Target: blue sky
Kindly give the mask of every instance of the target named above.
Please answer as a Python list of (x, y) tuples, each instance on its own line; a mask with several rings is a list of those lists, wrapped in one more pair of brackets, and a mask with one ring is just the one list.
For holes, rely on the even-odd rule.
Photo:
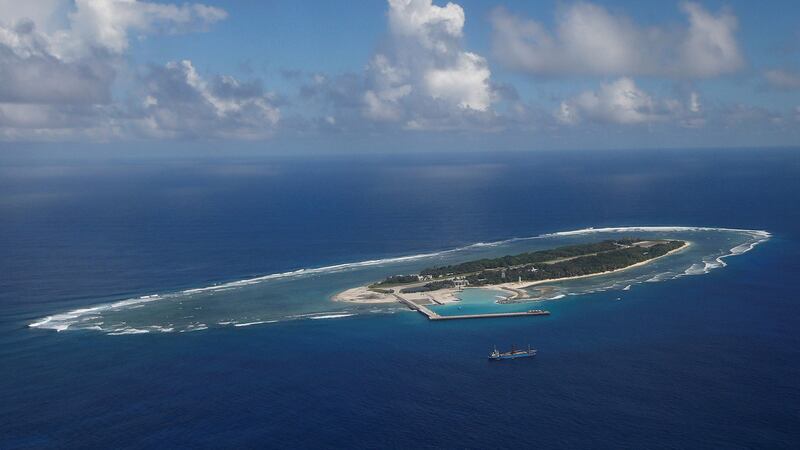
[(123, 0), (43, 0), (28, 3), (0, 0), (0, 139), (2, 148), (21, 148), (27, 145), (97, 145), (249, 149), (253, 151), (408, 150), (614, 148), (793, 146), (800, 142), (800, 9), (798, 2), (682, 1), (464, 1), (449, 3), (429, 0), (268, 2), (211, 1), (188, 3)]

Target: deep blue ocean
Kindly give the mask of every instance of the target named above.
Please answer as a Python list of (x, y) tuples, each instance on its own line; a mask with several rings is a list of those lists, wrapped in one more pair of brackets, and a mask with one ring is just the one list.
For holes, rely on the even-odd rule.
[[(328, 155), (216, 156), (131, 156), (126, 153), (82, 156), (56, 151), (6, 152), (0, 156), (0, 448), (288, 447), (293, 448), (800, 448), (800, 155), (799, 149), (743, 149), (735, 150), (594, 151)], [(152, 333), (115, 336), (91, 331), (56, 331), (28, 327), (43, 316), (135, 296), (193, 288), (293, 270), (444, 250), (472, 244), (574, 229), (637, 225), (678, 225), (768, 230), (773, 237), (745, 254), (727, 260), (728, 266), (704, 275), (639, 285), (618, 302), (619, 290), (563, 298), (552, 317), (432, 322), (415, 313), (357, 315), (334, 320), (300, 320), (237, 328), (213, 328), (185, 333)], [(539, 351), (537, 358), (490, 364), (485, 357), (493, 345), (506, 346), (532, 343)]]

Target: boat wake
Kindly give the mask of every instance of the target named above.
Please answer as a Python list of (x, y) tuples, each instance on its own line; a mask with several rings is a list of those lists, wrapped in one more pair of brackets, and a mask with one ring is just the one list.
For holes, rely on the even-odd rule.
[(330, 295), (342, 287), (357, 285), (397, 273), (410, 273), (431, 265), (441, 265), (477, 257), (498, 256), (539, 248), (576, 243), (594, 235), (610, 238), (620, 235), (643, 235), (663, 238), (674, 237), (689, 240), (693, 244), (689, 250), (629, 271), (555, 284), (552, 293), (538, 300), (550, 300), (613, 289), (628, 290), (634, 285), (646, 282), (660, 282), (685, 276), (703, 275), (727, 265), (725, 259), (747, 253), (771, 237), (768, 231), (722, 228), (675, 226), (637, 226), (633, 227), (590, 228), (489, 242), (481, 242), (449, 250), (295, 270), (168, 293), (150, 294), (77, 309), (40, 318), (30, 323), (28, 327), (58, 331), (77, 330), (99, 331), (112, 335), (201, 331), (213, 327), (246, 327), (290, 320), (313, 320), (347, 318), (358, 314), (397, 311), (396, 304), (385, 307), (351, 305), (344, 311), (328, 312)]

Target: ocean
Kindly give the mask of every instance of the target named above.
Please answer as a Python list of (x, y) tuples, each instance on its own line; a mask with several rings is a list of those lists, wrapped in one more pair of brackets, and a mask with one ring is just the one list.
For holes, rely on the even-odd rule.
[[(105, 154), (101, 159), (54, 151), (6, 152), (0, 160), (0, 448), (286, 447), (305, 448), (798, 448), (800, 442), (800, 309), (796, 304), (800, 266), (800, 154), (797, 149), (680, 150), (367, 154), (230, 156)], [(342, 305), (329, 300), (332, 293), (384, 275), (444, 262), (597, 238), (586, 229), (616, 228), (615, 235), (680, 236), (695, 241), (692, 252), (615, 277), (559, 285), (551, 298), (530, 305), (552, 311), (552, 316), (434, 322), (401, 307)], [(512, 344), (537, 347), (538, 357), (492, 364), (485, 358), (494, 345), (507, 349)], [(487, 299), (470, 290), (463, 308), (485, 308)]]

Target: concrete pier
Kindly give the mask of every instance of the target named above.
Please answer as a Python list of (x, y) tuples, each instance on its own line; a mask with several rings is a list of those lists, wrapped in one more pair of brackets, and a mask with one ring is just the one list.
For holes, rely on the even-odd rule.
[(429, 317), (430, 320), (447, 320), (468, 319), (491, 318), (509, 317), (528, 316), (545, 316), (550, 315), (549, 311), (526, 311), (522, 312), (494, 313), (477, 314), (471, 315), (453, 315), (445, 316), (436, 314), (436, 317)]
[(426, 306), (417, 304), (399, 295), (395, 294), (394, 295), (397, 299), (411, 309), (419, 312), (426, 316), (431, 321), (444, 320), (472, 319), (487, 318), (513, 317), (526, 316), (546, 316), (550, 314), (550, 311), (534, 310), (520, 312), (490, 313), (467, 315), (450, 315), (446, 316), (440, 315), (427, 307)]

